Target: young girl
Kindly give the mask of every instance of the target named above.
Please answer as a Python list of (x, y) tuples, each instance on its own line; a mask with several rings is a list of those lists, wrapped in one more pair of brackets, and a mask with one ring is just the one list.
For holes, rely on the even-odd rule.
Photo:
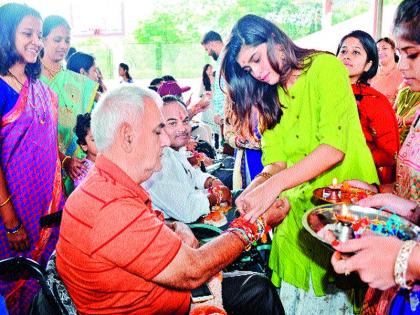
[(120, 63), (119, 66), (119, 77), (120, 75), (122, 77), (122, 81), (119, 83), (132, 83), (134, 82), (129, 72), (129, 67), (128, 65), (124, 63)]
[(373, 88), (369, 86), (368, 82), (376, 73), (378, 66), (378, 55), (376, 45), (372, 37), (364, 31), (356, 30), (343, 37), (337, 49), (337, 56), (341, 60), (348, 70), (353, 92), (357, 101), (360, 119), (365, 137), (374, 159), (380, 181), (383, 184), (393, 182), (395, 175), (395, 160), (399, 147), (399, 139), (398, 126), (395, 113), (391, 105), (385, 96)]
[(74, 186), (77, 187), (87, 175), (89, 170), (93, 166), (96, 159), (97, 149), (93, 137), (90, 126), (91, 117), (89, 112), (85, 114), (81, 114), (77, 116), (77, 123), (74, 129), (74, 131), (77, 137), (77, 143), (86, 154), (86, 159), (85, 157), (84, 164), (87, 170), (84, 173), (74, 180)]
[(302, 226), (302, 217), (307, 210), (315, 206), (311, 201), (313, 189), (331, 184), (333, 178), (362, 178), (370, 183), (378, 180), (371, 155), (364, 139), (346, 69), (333, 55), (297, 47), (289, 37), (271, 22), (255, 15), (246, 15), (237, 22), (226, 45), (221, 64), (221, 72), (225, 79), (228, 100), (237, 119), (237, 123), (244, 128), (251, 126), (253, 108), (259, 112), (259, 128), (262, 134), (261, 144), (264, 169), (252, 182), (236, 201), (236, 205), (246, 213), (245, 218), (254, 221), (281, 195), (288, 198), (291, 205), (290, 213), (275, 231), (270, 259), (270, 267), (273, 271), (272, 281), (280, 290), (280, 296), (287, 314), (305, 314), (309, 309), (311, 314), (336, 314), (339, 308), (343, 314), (354, 314), (347, 295), (332, 284), (333, 274), (328, 273), (330, 254), (325, 247), (308, 234)]

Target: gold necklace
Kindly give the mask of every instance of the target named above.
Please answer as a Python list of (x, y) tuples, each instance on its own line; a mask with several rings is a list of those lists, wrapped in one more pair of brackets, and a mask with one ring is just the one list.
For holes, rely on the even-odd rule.
[[(41, 106), (35, 106), (32, 102), (28, 100), (27, 102), (28, 102), (30, 106), (34, 111), (37, 117), (39, 122), (42, 124), (44, 124), (46, 119), (46, 110), (43, 105), (42, 103)], [(8, 71), (8, 75), (12, 77), (21, 87), (22, 88), (24, 84), (9, 70)], [(38, 110), (39, 107), (41, 107), (41, 110)]]
[[(44, 69), (47, 71), (50, 82), (51, 81), (54, 79), (57, 74), (63, 70), (63, 66), (61, 64), (59, 68), (59, 69), (56, 70), (48, 67), (41, 61), (41, 63)], [(68, 106), (65, 102), (64, 106), (67, 112), (73, 113), (73, 107)], [(62, 98), (61, 93), (62, 93), (60, 88), (58, 91), (54, 91), (57, 93), (59, 99), (61, 99)], [(61, 108), (60, 106), (59, 108)]]
[(22, 88), (24, 84), (9, 70), (8, 71), (8, 76), (12, 77), (20, 86)]
[(53, 80), (56, 75), (63, 69), (62, 65), (61, 64), (57, 70), (48, 67), (42, 62), (41, 62), (43, 67), (44, 67), (44, 68), (48, 73), (48, 78), (49, 76), (50, 80)]

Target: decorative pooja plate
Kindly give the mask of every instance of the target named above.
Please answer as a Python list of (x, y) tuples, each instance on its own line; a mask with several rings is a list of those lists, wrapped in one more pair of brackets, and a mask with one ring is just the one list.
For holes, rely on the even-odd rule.
[(318, 201), (337, 204), (337, 203), (341, 203), (350, 204), (355, 203), (362, 199), (375, 194), (371, 191), (358, 188), (346, 185), (342, 185), (340, 184), (338, 189), (333, 189), (329, 186), (315, 189), (313, 193), (313, 197)]
[(302, 219), (303, 226), (311, 235), (321, 241), (332, 249), (331, 243), (335, 240), (344, 241), (348, 239), (360, 237), (364, 232), (369, 230), (376, 234), (387, 236), (396, 236), (403, 240), (413, 240), (420, 241), (420, 228), (409, 221), (397, 215), (384, 210), (354, 205), (330, 204), (319, 206), (307, 211)]

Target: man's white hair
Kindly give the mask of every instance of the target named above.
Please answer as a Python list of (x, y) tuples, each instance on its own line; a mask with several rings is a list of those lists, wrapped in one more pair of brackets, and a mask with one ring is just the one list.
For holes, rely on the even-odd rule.
[(92, 112), (91, 119), (91, 128), (93, 136), (98, 152), (102, 152), (111, 146), (115, 138), (117, 130), (121, 124), (125, 122), (131, 124), (140, 123), (139, 116), (144, 110), (144, 98), (150, 98), (161, 108), (162, 101), (159, 95), (152, 90), (139, 87), (132, 84), (124, 84), (111, 90), (102, 96), (100, 100)]

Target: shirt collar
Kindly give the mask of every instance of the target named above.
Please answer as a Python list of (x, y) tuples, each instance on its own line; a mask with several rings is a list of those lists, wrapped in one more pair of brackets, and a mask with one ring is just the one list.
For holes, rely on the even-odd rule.
[(98, 170), (100, 174), (109, 178), (134, 192), (137, 195), (145, 202), (149, 200), (150, 198), (147, 192), (142, 188), (140, 184), (138, 184), (131, 179), (122, 169), (107, 158), (101, 154), (96, 157), (95, 166)]

